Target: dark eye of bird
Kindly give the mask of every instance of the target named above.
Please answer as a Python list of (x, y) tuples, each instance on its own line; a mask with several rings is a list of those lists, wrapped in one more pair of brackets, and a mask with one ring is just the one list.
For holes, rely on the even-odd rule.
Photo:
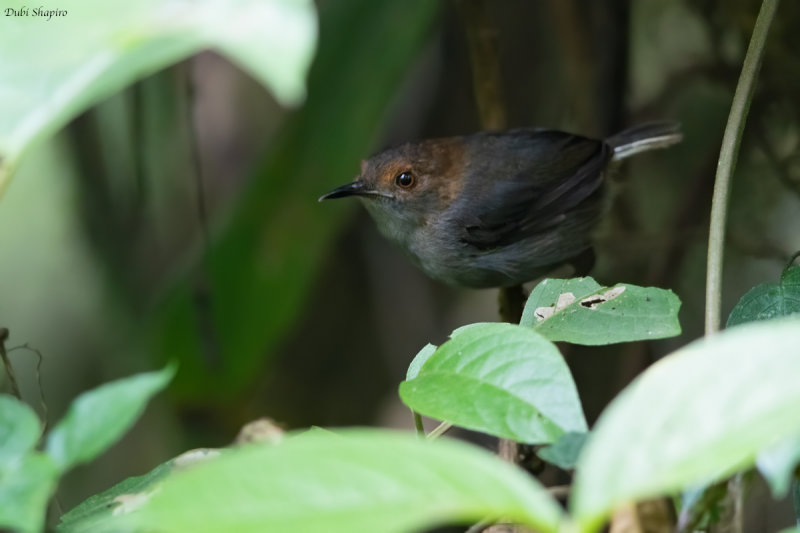
[(395, 184), (400, 187), (407, 189), (412, 187), (415, 183), (415, 179), (413, 175), (409, 172), (405, 172), (398, 174), (395, 178)]

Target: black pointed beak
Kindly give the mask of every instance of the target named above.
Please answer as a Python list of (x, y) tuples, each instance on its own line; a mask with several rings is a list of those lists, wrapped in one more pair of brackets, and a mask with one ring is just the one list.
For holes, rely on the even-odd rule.
[(366, 188), (364, 183), (360, 181), (355, 181), (350, 183), (340, 186), (321, 196), (318, 200), (320, 202), (329, 199), (334, 199), (357, 195), (364, 195), (372, 193)]

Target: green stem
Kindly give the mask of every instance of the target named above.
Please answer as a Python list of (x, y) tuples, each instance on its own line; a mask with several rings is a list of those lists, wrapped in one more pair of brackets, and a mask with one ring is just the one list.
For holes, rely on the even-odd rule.
[(431, 431), (427, 436), (428, 440), (434, 440), (443, 435), (452, 428), (453, 424), (449, 422), (441, 422), (438, 426)]
[(9, 335), (9, 332), (7, 328), (0, 328), (0, 357), (4, 366), (7, 377), (13, 394), (18, 400), (22, 401), (22, 398), (21, 394), (12, 364), (5, 349), (5, 342)]
[(779, 0), (764, 0), (760, 9), (745, 57), (724, 133), (717, 169), (713, 194), (709, 235), (706, 288), (705, 334), (709, 335), (719, 330), (720, 322), (722, 272), (726, 219), (731, 176), (734, 171), (745, 122), (763, 56), (768, 31), (777, 10)]
[(419, 437), (425, 437), (425, 432), (421, 415), (415, 411), (412, 410), (413, 417), (415, 426), (416, 432)]

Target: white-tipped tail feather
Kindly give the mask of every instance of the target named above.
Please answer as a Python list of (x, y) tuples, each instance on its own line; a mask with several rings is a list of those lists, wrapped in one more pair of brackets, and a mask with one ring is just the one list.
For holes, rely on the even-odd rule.
[(665, 148), (681, 141), (683, 137), (680, 131), (680, 124), (673, 122), (653, 122), (640, 125), (623, 131), (610, 137), (605, 141), (614, 149), (613, 161), (617, 161), (645, 151), (656, 149)]

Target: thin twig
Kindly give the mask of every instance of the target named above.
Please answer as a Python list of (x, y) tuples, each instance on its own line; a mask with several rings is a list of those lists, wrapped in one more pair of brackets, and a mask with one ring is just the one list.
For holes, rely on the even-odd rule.
[(571, 485), (560, 485), (556, 486), (546, 487), (547, 492), (555, 498), (560, 499), (568, 497), (571, 489)]
[(742, 533), (744, 520), (744, 505), (745, 483), (742, 473), (738, 473), (731, 479), (728, 490), (732, 498), (732, 506), (731, 527), (730, 529), (732, 533)]
[[(767, 36), (779, 4), (779, 0), (763, 0), (743, 63), (725, 130), (716, 173), (710, 220), (706, 285), (705, 333), (707, 336), (719, 331), (721, 319), (721, 306), (722, 274), (727, 213), (731, 177), (735, 168), (746, 119), (764, 53)], [(738, 475), (729, 486), (729, 498), (733, 506), (733, 513), (730, 526), (731, 533), (742, 533), (742, 524), (743, 488), (741, 479)]]
[(716, 174), (712, 203), (708, 250), (706, 289), (705, 335), (711, 335), (719, 330), (721, 319), (721, 293), (725, 232), (731, 176), (735, 168), (747, 114), (754, 90), (756, 80), (761, 64), (768, 32), (780, 0), (764, 0), (760, 9), (745, 57), (724, 133)]
[(460, 0), (458, 4), (460, 8), (467, 34), (473, 78), (473, 86), (482, 128), (488, 130), (495, 130), (504, 129), (507, 125), (505, 105), (503, 103), (503, 92), (499, 67), (496, 32), (488, 20), (485, 0)]
[(424, 427), (421, 415), (415, 411), (412, 411), (416, 432), (419, 437), (425, 437), (425, 432)]
[(12, 393), (18, 400), (22, 400), (21, 394), (12, 364), (5, 349), (5, 342), (8, 338), (9, 332), (7, 328), (0, 328), (0, 356), (2, 359), (9, 381)]
[(427, 439), (433, 440), (443, 435), (453, 427), (453, 424), (449, 422), (442, 422), (427, 435)]
[(42, 435), (46, 432), (49, 424), (48, 417), (48, 408), (42, 383), (42, 375), (41, 368), (44, 358), (39, 350), (31, 347), (27, 344), (16, 346), (8, 350), (8, 354), (16, 350), (27, 350), (34, 353), (37, 357), (36, 374), (37, 385), (39, 390), (40, 405), (42, 410), (42, 416), (43, 420)]

